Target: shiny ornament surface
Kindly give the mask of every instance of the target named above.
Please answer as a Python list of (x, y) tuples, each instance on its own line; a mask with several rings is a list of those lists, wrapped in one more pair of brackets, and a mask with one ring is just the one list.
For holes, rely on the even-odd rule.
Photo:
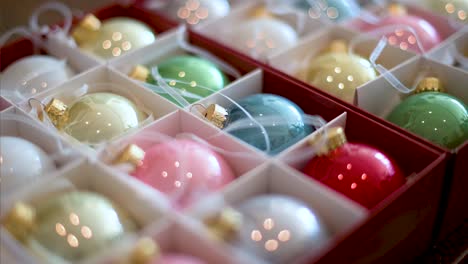
[[(177, 56), (164, 61), (158, 65), (158, 71), (163, 78), (167, 79), (167, 84), (182, 91), (182, 94), (185, 99), (191, 103), (195, 102), (225, 87), (229, 82), (228, 77), (213, 63), (207, 60), (193, 56), (187, 55)], [(150, 77), (147, 82), (155, 83), (154, 79)], [(173, 100), (168, 94), (167, 99)]]
[(426, 0), (428, 6), (432, 8), (432, 9), (440, 14), (448, 16), (458, 22), (468, 23), (468, 1), (464, 0)]
[(348, 142), (324, 155), (315, 157), (309, 161), (303, 170), (306, 174), (322, 182), (360, 204), (370, 209), (372, 208), (405, 183), (405, 179), (402, 173), (394, 161), (378, 150), (366, 145)]
[(145, 156), (141, 163), (132, 174), (138, 179), (167, 195), (173, 202), (176, 207), (186, 207), (199, 200), (199, 198), (211, 192), (217, 191), (230, 182), (235, 178), (235, 174), (223, 157), (212, 150), (204, 146), (190, 140), (180, 139), (176, 139), (169, 142), (160, 143), (152, 146), (145, 150)]
[(333, 21), (340, 21), (348, 19), (359, 15), (360, 10), (360, 6), (356, 1), (352, 0), (330, 0), (316, 1), (316, 5), (312, 6), (310, 5), (309, 1), (303, 0), (299, 0), (296, 5), (300, 8), (308, 10), (309, 14), (312, 18), (318, 18), (325, 17)]
[(329, 237), (327, 229), (321, 220), (319, 216), (304, 203), (294, 198), (281, 195), (260, 195), (244, 201), (236, 208), (243, 214), (243, 223), (238, 240), (239, 246), (259, 257), (273, 263), (294, 263), (295, 259), (320, 248), (326, 243)]
[(394, 123), (401, 127), (421, 136), (436, 144), (452, 149), (460, 145), (468, 139), (468, 110), (466, 105), (461, 101), (451, 95), (439, 92), (424, 92), (412, 95), (399, 104), (390, 114), (387, 118), (390, 122)]
[(148, 45), (155, 41), (155, 35), (149, 26), (135, 19), (124, 17), (116, 17), (103, 21), (101, 25), (81, 35), (80, 38), (75, 37), (75, 39), (80, 48), (95, 55), (104, 59), (109, 59), (120, 56), (123, 54)]
[(165, 254), (153, 261), (149, 264), (204, 264), (208, 262), (206, 262), (194, 257), (186, 255), (180, 254)]
[[(295, 103), (283, 97), (271, 94), (255, 94), (239, 100), (237, 103), (249, 113), (254, 119), (259, 118), (263, 118), (274, 117), (276, 121), (271, 124), (262, 123), (267, 133), (270, 144), (270, 149), (269, 154), (276, 154), (287, 148), (302, 139), (313, 131), (311, 127), (305, 124), (303, 119), (304, 113)], [(228, 131), (230, 134), (263, 151), (267, 150), (265, 138), (260, 128), (255, 124), (251, 127)], [(233, 104), (227, 110), (228, 116), (224, 126), (227, 127), (234, 122), (242, 120), (247, 124), (252, 122), (239, 107)]]
[(226, 16), (230, 10), (230, 6), (229, 1), (225, 0), (174, 0), (169, 2), (168, 6), (166, 8), (167, 14), (172, 18), (176, 20), (182, 21), (190, 25), (195, 25), (200, 23), (204, 21), (207, 21)]
[(234, 47), (255, 58), (264, 58), (271, 55), (279, 50), (290, 47), (296, 44), (298, 40), (298, 34), (290, 25), (280, 20), (272, 18), (259, 18), (257, 19), (253, 19), (241, 22), (230, 31), (226, 37), (226, 43)]
[(54, 163), (41, 148), (26, 140), (21, 138), (8, 136), (0, 136), (0, 160), (1, 194), (4, 195), (23, 185), (27, 185), (33, 182), (44, 173), (52, 171), (55, 167)]
[(97, 93), (89, 93), (77, 99), (70, 107), (68, 111), (68, 123), (64, 126), (64, 131), (71, 136), (84, 143), (94, 144), (107, 141), (117, 136), (122, 134), (130, 129), (138, 127), (139, 123), (145, 119), (146, 115), (139, 110), (135, 104), (128, 99), (122, 96), (116, 94), (103, 92)]
[[(51, 56), (43, 55), (33, 55), (31, 56), (25, 57), (8, 66), (2, 73), (1, 80), (1, 94), (16, 103), (18, 103), (22, 100), (33, 97), (35, 95), (45, 90), (56, 86), (66, 81), (74, 75), (74, 71), (67, 65), (66, 61), (57, 59)], [(19, 93), (14, 93), (15, 90)]]
[(51, 254), (73, 262), (83, 259), (108, 248), (112, 242), (122, 238), (128, 232), (136, 231), (136, 225), (130, 217), (118, 207), (105, 197), (94, 193), (81, 191), (72, 191), (65, 193), (56, 195), (41, 203), (35, 207), (36, 215), (36, 228), (27, 240), (27, 244), (37, 250), (43, 249), (47, 251)]
[[(410, 15), (391, 15), (385, 18), (384, 18), (375, 25), (368, 24), (364, 24), (361, 26), (361, 30), (368, 31), (377, 30), (385, 27), (399, 25), (403, 25), (412, 28), (416, 33), (425, 52), (430, 50), (442, 41), (440, 34), (437, 32), (436, 28), (427, 21), (418, 17)], [(400, 29), (396, 29), (392, 32), (385, 35), (388, 39), (388, 43), (403, 50), (410, 50), (417, 53), (422, 53), (418, 46), (416, 36), (404, 27)]]
[(341, 99), (352, 104), (354, 103), (355, 90), (359, 87), (377, 77), (377, 73), (368, 60), (357, 55), (344, 52), (329, 52), (321, 55), (316, 58), (312, 59), (307, 69), (306, 77), (306, 81), (312, 85)]

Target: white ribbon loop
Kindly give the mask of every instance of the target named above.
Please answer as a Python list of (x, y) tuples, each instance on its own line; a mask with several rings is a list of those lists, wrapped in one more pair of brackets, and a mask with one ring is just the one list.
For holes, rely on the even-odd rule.
[(384, 66), (376, 62), (382, 53), (385, 48), (387, 44), (387, 38), (384, 36), (390, 33), (398, 31), (407, 31), (411, 33), (414, 37), (419, 51), (421, 52), (421, 56), (425, 57), (426, 55), (425, 50), (420, 39), (417, 32), (411, 27), (406, 25), (391, 25), (361, 34), (350, 41), (349, 48), (349, 53), (353, 54), (356, 46), (363, 41), (367, 39), (370, 39), (375, 36), (382, 36), (375, 48), (369, 57), (369, 61), (378, 72), (397, 90), (401, 93), (406, 94), (413, 92), (416, 88), (419, 81), (423, 78), (426, 73), (421, 72), (416, 79), (417, 82), (410, 87), (408, 87), (405, 85), (397, 78)]

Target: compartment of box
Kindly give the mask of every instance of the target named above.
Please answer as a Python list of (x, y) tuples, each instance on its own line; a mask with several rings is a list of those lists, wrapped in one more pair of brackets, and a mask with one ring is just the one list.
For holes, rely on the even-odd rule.
[[(179, 110), (161, 119), (137, 132), (130, 135), (112, 144), (100, 155), (100, 159), (105, 163), (112, 166), (113, 162), (120, 154), (124, 148), (130, 144), (135, 144), (144, 151), (155, 145), (171, 139), (186, 139), (201, 144), (208, 144), (207, 147), (211, 149), (222, 157), (233, 171), (236, 178), (232, 182), (236, 181), (246, 173), (262, 164), (266, 161), (266, 157), (260, 153), (241, 144), (225, 133), (207, 124), (183, 110)], [(127, 177), (135, 181), (139, 181), (137, 178), (129, 175), (123, 170), (115, 171), (123, 177)], [(175, 178), (174, 185), (178, 182), (180, 186), (184, 184), (183, 179)], [(198, 175), (190, 173), (190, 179)], [(177, 166), (183, 168), (185, 164), (181, 164)], [(148, 185), (149, 188), (159, 193), (159, 192)], [(169, 173), (168, 177), (175, 177)], [(195, 205), (191, 203), (188, 207)], [(224, 188), (232, 183), (228, 183)]]
[[(168, 20), (162, 16), (157, 16), (156, 14), (152, 14), (143, 9), (143, 8), (132, 5), (114, 4), (113, 5), (107, 6), (93, 12), (96, 17), (102, 21), (116, 17), (126, 17), (138, 20), (144, 23), (150, 27), (156, 35), (156, 39), (166, 31), (176, 26), (176, 24)], [(58, 39), (53, 38), (49, 38), (46, 43), (46, 48), (53, 50), (58, 50), (71, 56), (78, 57), (90, 63), (99, 64), (103, 64), (106, 60), (95, 55), (82, 50)], [(81, 18), (79, 19), (75, 18), (73, 26), (75, 26), (79, 23)], [(135, 50), (127, 52), (130, 53)], [(115, 59), (113, 58), (109, 60)]]
[[(210, 198), (202, 202), (199, 208), (192, 211), (191, 215), (198, 219), (203, 219), (213, 213), (221, 209), (225, 206), (231, 206), (235, 208), (242, 202), (259, 195), (270, 194), (289, 196), (305, 203), (320, 219), (329, 236), (328, 241), (323, 241), (322, 245), (303, 253), (305, 254), (296, 257), (294, 263), (312, 263), (331, 248), (338, 241), (367, 218), (368, 214), (366, 209), (340, 196), (313, 180), (309, 180), (299, 173), (279, 163), (270, 162), (261, 166), (250, 172), (239, 180), (235, 182), (222, 191), (223, 195), (224, 203), (215, 204), (216, 207), (210, 206)], [(227, 251), (234, 252), (239, 251), (227, 241), (224, 246)], [(208, 212), (202, 210), (203, 203), (207, 203)], [(260, 257), (250, 254), (250, 258)], [(281, 242), (278, 248), (281, 249)], [(203, 232), (207, 235), (206, 231)]]
[[(138, 127), (132, 128), (125, 133), (137, 129), (178, 109), (172, 104), (164, 100), (157, 95), (145, 89), (131, 81), (126, 77), (119, 73), (105, 66), (101, 66), (91, 71), (86, 73), (54, 89), (42, 93), (37, 96), (35, 101), (41, 102), (43, 106), (48, 104), (54, 98), (59, 100), (70, 106), (76, 99), (85, 94), (96, 92), (109, 92), (125, 97), (134, 103), (140, 111), (144, 112), (146, 116), (140, 123)], [(59, 133), (65, 138), (79, 147), (79, 145), (85, 152), (87, 148), (84, 144), (78, 143), (76, 139), (65, 133)], [(37, 118), (36, 111), (32, 111), (31, 106), (26, 103), (21, 108)], [(36, 108), (37, 104), (31, 102), (32, 106)], [(56, 128), (50, 124), (44, 123), (54, 129)], [(39, 108), (39, 112), (44, 111)], [(119, 138), (122, 134), (117, 136)]]
[[(28, 186), (6, 199), (2, 199), (1, 218), (3, 219), (15, 202), (20, 201), (26, 202), (33, 206), (38, 204), (45, 200), (52, 195), (74, 190), (79, 190), (95, 192), (106, 197), (120, 207), (124, 209), (137, 224), (138, 230), (133, 233), (127, 234), (117, 241), (111, 244), (110, 248), (125, 242), (129, 238), (136, 235), (140, 232), (144, 232), (145, 228), (150, 226), (156, 222), (164, 220), (168, 212), (164, 201), (150, 192), (141, 192), (141, 185), (126, 181), (126, 179), (114, 174), (107, 168), (100, 164), (96, 164), (88, 161), (81, 161), (64, 171), (56, 173), (50, 177), (42, 179), (36, 183)], [(39, 259), (30, 252), (11, 236), (9, 232), (2, 225), (2, 240), (7, 243), (3, 244), (15, 258), (22, 258)], [(106, 249), (87, 259), (81, 260), (86, 262), (99, 259), (99, 256), (106, 254)]]
[[(454, 25), (446, 18), (423, 9), (419, 7), (415, 6), (412, 3), (408, 5), (403, 5), (403, 8), (407, 10), (407, 14), (411, 16), (419, 17), (425, 20), (436, 29), (441, 39), (441, 43), (431, 48), (431, 50), (435, 48), (440, 45), (443, 45), (444, 41), (457, 31), (459, 28), (454, 27)], [(370, 24), (359, 18), (344, 24), (348, 27), (353, 28), (357, 30), (363, 25)], [(366, 8), (374, 15), (378, 13), (378, 10), (386, 9), (388, 7), (378, 7), (374, 5), (370, 5)], [(418, 36), (421, 38), (423, 36)]]
[(0, 96), (0, 112), (7, 110), (10, 106), (11, 108), (11, 103), (2, 96)]
[[(352, 41), (356, 41), (356, 32), (351, 31), (338, 26), (334, 26), (329, 30), (324, 30), (311, 35), (304, 39), (295, 47), (269, 58), (269, 65), (274, 68), (302, 81), (307, 83), (307, 73), (309, 64), (317, 57), (321, 55), (328, 47), (333, 40), (345, 40), (349, 45)], [(382, 65), (389, 70), (394, 68), (402, 63), (411, 59), (414, 55), (410, 53), (388, 45), (382, 51), (375, 63)], [(370, 38), (356, 43), (353, 53), (359, 55), (368, 60), (373, 51), (377, 46), (378, 40)]]
[[(171, 58), (182, 55), (190, 55), (210, 61), (210, 59), (190, 52), (183, 47), (184, 43), (178, 43), (182, 40), (197, 49), (201, 49), (210, 54), (210, 50), (206, 49), (202, 46), (195, 45), (191, 43), (192, 39), (192, 34), (180, 26), (177, 30), (173, 30), (169, 32), (162, 37), (156, 40), (155, 43), (119, 58), (110, 62), (110, 66), (123, 74), (130, 76), (137, 65), (142, 65), (146, 67), (157, 65)], [(234, 72), (223, 72), (231, 81), (223, 89), (233, 84), (239, 76), (234, 76), (231, 74), (240, 75), (242, 70), (230, 65), (229, 62), (224, 60), (225, 54), (221, 52), (220, 57), (216, 56), (217, 59), (230, 66)], [(152, 88), (145, 82), (128, 77), (149, 89)], [(163, 90), (161, 95), (170, 98), (172, 97), (166, 94)], [(224, 66), (218, 65), (220, 70), (223, 70)], [(211, 61), (216, 65), (218, 61)], [(186, 82), (190, 82), (190, 80), (186, 80)], [(170, 85), (168, 80), (168, 85)]]
[[(275, 95), (279, 95), (275, 92), (267, 92), (268, 88), (266, 82), (267, 78), (263, 70), (257, 70), (247, 75), (246, 75), (241, 79), (230, 87), (200, 101), (200, 105), (206, 108), (207, 107), (212, 104), (217, 104), (223, 107), (227, 107), (233, 104), (231, 100), (238, 101), (248, 96), (263, 93), (270, 93)], [(308, 111), (304, 111), (306, 115), (312, 115), (325, 121), (328, 121), (340, 114), (335, 115), (332, 113), (313, 108), (315, 109)], [(190, 107), (191, 112), (206, 122), (211, 123), (207, 119), (202, 116), (200, 108)], [(237, 138), (232, 137), (243, 144), (258, 151), (262, 151)], [(297, 104), (295, 100), (291, 99), (288, 94), (283, 94), (281, 96)], [(305, 123), (313, 128), (315, 124), (309, 124)], [(291, 85), (293, 84), (287, 83), (285, 85)], [(277, 83), (270, 85), (278, 85)], [(298, 106), (302, 108), (301, 105)]]
[(159, 249), (159, 252), (155, 253), (160, 257), (169, 254), (173, 254), (194, 257), (206, 263), (214, 264), (219, 263), (237, 263), (233, 257), (229, 255), (218, 246), (212, 244), (186, 224), (182, 218), (172, 217), (167, 222), (157, 225), (151, 230), (147, 230), (139, 237), (111, 255), (110, 253), (108, 258), (103, 258), (102, 262), (110, 263), (114, 263), (120, 260), (131, 258), (140, 243), (144, 240), (150, 239), (154, 241)]
[[(225, 30), (232, 25), (236, 25), (251, 18), (253, 12), (259, 12), (258, 10), (265, 7), (264, 4), (258, 1), (254, 1), (251, 3), (240, 6), (235, 10), (234, 10), (227, 16), (223, 18), (202, 24), (195, 28), (197, 32), (210, 38), (213, 40), (218, 41), (242, 53), (243, 53), (238, 47), (234, 47), (229, 41), (230, 36)], [(301, 19), (297, 17), (304, 14), (298, 10), (294, 12), (282, 15), (278, 14), (274, 14), (274, 17), (286, 23), (296, 31), (299, 39), (319, 29), (324, 26), (320, 21), (313, 19), (309, 19), (306, 15), (302, 21), (304, 25), (298, 27), (297, 24)], [(268, 51), (268, 53), (272, 52), (275, 53), (280, 52), (286, 47), (277, 47), (275, 41), (267, 36), (263, 36), (262, 34), (258, 34), (255, 39), (249, 40), (254, 44), (248, 44), (253, 46), (254, 49), (257, 44), (268, 49), (274, 49), (274, 51)], [(297, 31), (301, 29), (301, 33)], [(251, 51), (253, 49), (248, 46)], [(253, 54), (245, 54), (248, 56)]]
[[(16, 137), (27, 140), (40, 148), (48, 155), (55, 166), (51, 171), (45, 171), (46, 175), (41, 175), (41, 177), (48, 177), (49, 175), (66, 167), (74, 161), (81, 159), (83, 157), (67, 143), (26, 114), (17, 108), (13, 107), (0, 114), (0, 136)], [(3, 190), (7, 192), (2, 193), (2, 197), (10, 194), (17, 189), (23, 188), (23, 186), (17, 186), (14, 190)]]

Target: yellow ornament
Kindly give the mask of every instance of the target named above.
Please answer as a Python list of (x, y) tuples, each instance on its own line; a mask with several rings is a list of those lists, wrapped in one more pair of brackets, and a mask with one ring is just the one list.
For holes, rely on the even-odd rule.
[(55, 126), (81, 142), (91, 144), (95, 144), (109, 140), (124, 133), (130, 129), (138, 127), (139, 123), (145, 119), (146, 115), (139, 110), (134, 103), (122, 96), (111, 93), (102, 92), (87, 94), (81, 97), (69, 107), (57, 99), (52, 99), (45, 109), (50, 119)]
[(129, 51), (149, 45), (155, 41), (155, 35), (151, 29), (145, 24), (135, 19), (124, 17), (117, 17), (106, 20), (102, 22), (93, 15), (88, 15), (72, 30), (72, 35), (80, 49), (84, 50), (104, 59), (108, 59), (119, 56)]
[(356, 88), (376, 78), (377, 74), (370, 62), (362, 57), (355, 54), (351, 54), (347, 52), (347, 46), (345, 42), (340, 40), (337, 40), (332, 42), (328, 50), (323, 54), (312, 60), (308, 67), (306, 74), (306, 81), (315, 87), (327, 92), (349, 103), (353, 103)]

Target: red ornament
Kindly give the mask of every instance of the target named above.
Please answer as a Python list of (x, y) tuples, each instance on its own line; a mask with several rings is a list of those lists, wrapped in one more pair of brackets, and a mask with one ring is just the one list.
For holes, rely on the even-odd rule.
[(328, 137), (327, 150), (309, 161), (303, 171), (308, 175), (322, 182), (330, 187), (369, 209), (372, 208), (405, 183), (405, 179), (401, 171), (394, 161), (378, 150), (366, 145), (347, 142), (342, 128), (335, 128), (328, 132)]

